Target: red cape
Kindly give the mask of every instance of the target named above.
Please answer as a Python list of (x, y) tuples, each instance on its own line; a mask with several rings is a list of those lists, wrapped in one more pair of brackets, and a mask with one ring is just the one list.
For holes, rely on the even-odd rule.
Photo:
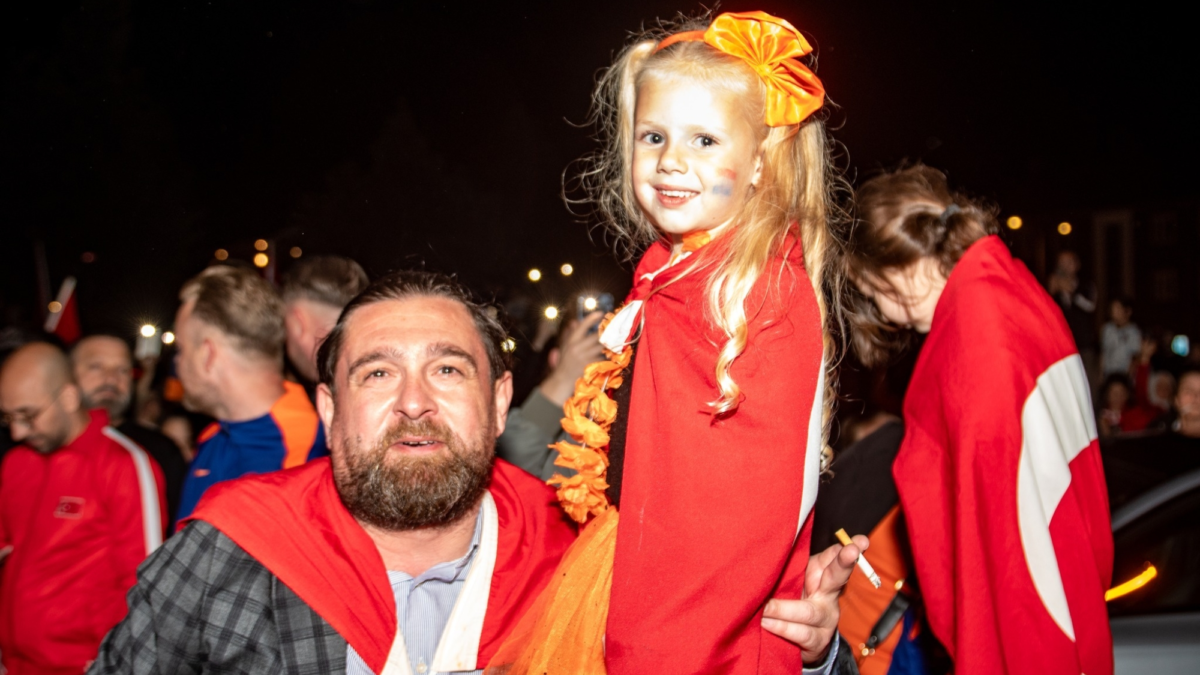
[[(822, 367), (822, 330), (816, 298), (797, 242), (788, 240), (788, 256), (772, 259), (747, 303), (751, 317), (748, 347), (731, 371), (743, 394), (736, 413), (715, 421), (706, 405), (719, 397), (714, 375), (718, 352), (725, 340), (707, 319), (704, 290), (710, 271), (683, 272), (721, 251), (728, 237), (720, 237), (694, 255), (654, 277), (649, 293), (634, 291), (645, 302), (643, 330), (636, 350), (619, 509), (620, 513), (606, 641), (606, 664), (611, 675), (663, 672), (727, 674), (801, 672), (800, 649), (760, 628), (761, 608), (770, 597), (800, 598), (807, 560), (811, 519), (804, 513), (816, 494), (803, 495), (807, 470), (814, 479), (820, 447), (807, 447)], [(642, 258), (634, 279), (665, 266), (670, 251), (657, 243)]]
[[(209, 522), (272, 572), (350, 643), (373, 672), (382, 672), (397, 631), (395, 603), (383, 562), (370, 538), (343, 506), (334, 484), (330, 458), (323, 458), (290, 470), (250, 476), (216, 485), (207, 492), (190, 519)], [(498, 550), (480, 644), (479, 667), (487, 663), (509, 631), (547, 583), (562, 554), (576, 536), (558, 506), (554, 491), (522, 470), (497, 459), (489, 489), (498, 511)]]
[(1112, 541), (1105, 485), (1086, 378), (1064, 317), (1051, 298), (996, 236), (976, 242), (956, 265), (936, 307), (932, 326), (918, 359), (905, 402), (906, 435), (893, 469), (906, 519), (921, 592), (932, 630), (954, 658), (956, 673), (1112, 674), (1113, 651), (1104, 599), (1112, 574)]

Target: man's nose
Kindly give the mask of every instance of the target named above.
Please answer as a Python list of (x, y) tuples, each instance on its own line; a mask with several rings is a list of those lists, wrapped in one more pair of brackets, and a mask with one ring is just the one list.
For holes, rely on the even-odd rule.
[(435, 413), (438, 408), (430, 386), (424, 377), (417, 375), (410, 375), (403, 378), (400, 386), (395, 405), (394, 411), (414, 420)]

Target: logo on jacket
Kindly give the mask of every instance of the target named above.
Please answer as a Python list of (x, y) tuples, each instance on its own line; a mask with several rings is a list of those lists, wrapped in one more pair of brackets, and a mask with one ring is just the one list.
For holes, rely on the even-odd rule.
[(85, 502), (84, 498), (74, 497), (69, 497), (63, 496), (60, 500), (54, 511), (54, 516), (59, 518), (72, 519), (81, 519)]

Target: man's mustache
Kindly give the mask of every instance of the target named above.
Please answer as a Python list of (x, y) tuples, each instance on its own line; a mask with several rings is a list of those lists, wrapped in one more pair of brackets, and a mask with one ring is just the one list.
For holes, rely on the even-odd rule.
[(94, 390), (91, 395), (93, 398), (98, 397), (103, 394), (107, 393), (114, 397), (120, 397), (122, 394), (120, 390), (113, 386), (109, 385), (102, 385)]
[(454, 435), (447, 426), (428, 419), (417, 421), (403, 420), (389, 428), (385, 433), (379, 445), (383, 448), (387, 448), (399, 442), (404, 438), (410, 436), (419, 436), (438, 441), (450, 446), (455, 439)]

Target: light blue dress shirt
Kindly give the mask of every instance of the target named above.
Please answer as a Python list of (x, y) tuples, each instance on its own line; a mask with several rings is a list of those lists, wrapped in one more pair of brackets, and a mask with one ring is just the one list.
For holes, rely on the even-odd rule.
[[(407, 650), (413, 675), (433, 675), (431, 668), (442, 634), (461, 591), (482, 536), (482, 508), (476, 520), (474, 533), (467, 554), (456, 560), (437, 564), (415, 578), (401, 571), (387, 571), (396, 604), (398, 623)], [(346, 675), (375, 675), (352, 647), (347, 645)], [(482, 673), (482, 670), (460, 671), (469, 675)]]

